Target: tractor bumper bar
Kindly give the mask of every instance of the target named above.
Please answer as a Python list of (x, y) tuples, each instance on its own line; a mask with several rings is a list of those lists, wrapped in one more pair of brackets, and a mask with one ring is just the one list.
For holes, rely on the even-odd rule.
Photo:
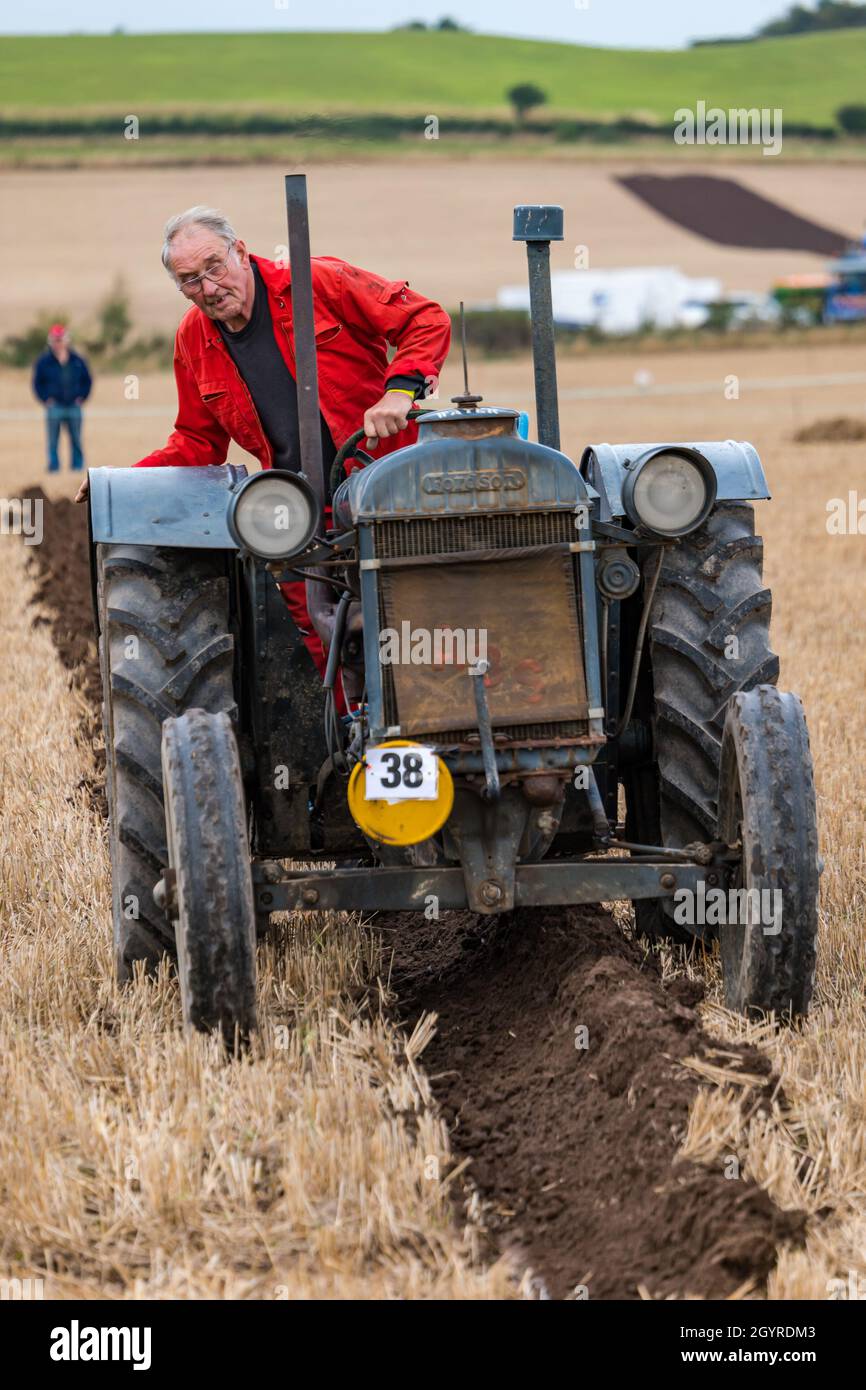
[[(430, 868), (340, 868), (318, 872), (286, 872), (276, 863), (253, 865), (256, 911), (261, 914), (279, 911), (330, 911), (425, 910), (434, 899), (438, 911), (466, 909), (468, 904), (463, 871), (458, 867)], [(699, 882), (711, 888), (727, 878), (723, 867), (666, 862), (604, 859), (595, 861), (563, 862), (557, 861), (517, 866), (515, 878), (515, 906), (574, 905), (606, 901), (669, 898), (682, 889), (697, 894)], [(498, 911), (494, 901), (488, 910)]]

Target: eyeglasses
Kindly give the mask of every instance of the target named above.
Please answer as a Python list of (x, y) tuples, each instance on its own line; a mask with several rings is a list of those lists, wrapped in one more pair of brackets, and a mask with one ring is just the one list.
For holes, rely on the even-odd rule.
[(188, 297), (195, 295), (200, 291), (204, 280), (219, 282), (225, 278), (228, 270), (228, 263), (234, 246), (233, 242), (224, 260), (196, 275), (177, 282), (181, 292)]

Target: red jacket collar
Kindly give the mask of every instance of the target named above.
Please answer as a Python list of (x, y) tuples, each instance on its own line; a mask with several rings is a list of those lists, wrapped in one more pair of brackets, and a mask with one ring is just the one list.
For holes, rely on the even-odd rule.
[[(249, 258), (258, 268), (269, 295), (289, 294), (291, 284), (290, 268), (251, 253)], [(191, 306), (188, 314), (194, 317), (198, 316), (200, 325), (208, 342), (223, 345), (223, 340), (214, 322), (198, 306)]]
[(257, 265), (268, 291), (273, 294), (288, 293), (291, 286), (291, 274), (289, 265), (282, 266), (273, 261), (251, 254), (250, 259)]

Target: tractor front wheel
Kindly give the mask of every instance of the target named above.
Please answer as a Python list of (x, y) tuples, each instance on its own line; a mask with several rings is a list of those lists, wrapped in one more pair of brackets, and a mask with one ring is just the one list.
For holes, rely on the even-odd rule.
[(130, 981), (137, 961), (154, 974), (163, 955), (174, 956), (175, 942), (167, 919), (152, 900), (152, 888), (166, 868), (165, 817), (160, 763), (162, 722), (193, 708), (237, 714), (234, 690), (235, 641), (230, 613), (230, 584), (225, 552), (101, 543), (97, 548), (97, 571), (100, 661), (103, 675), (105, 744), (115, 959), (118, 980)]
[(186, 1024), (203, 1032), (219, 1027), (227, 1044), (246, 1037), (256, 1027), (255, 974), (256, 923), (245, 804), (237, 744), (229, 715), (194, 709), (164, 722), (162, 738), (162, 767), (165, 798), (169, 878), (162, 895), (174, 924), (183, 1015)]
[(762, 684), (750, 692), (735, 695), (729, 703), (722, 740), (719, 789), (719, 835), (724, 842), (741, 846), (741, 859), (729, 893), (726, 920), (719, 933), (725, 1000), (729, 1008), (749, 1014), (774, 1011), (779, 1017), (792, 1018), (807, 1013), (814, 981), (820, 864), (811, 753), (803, 709), (797, 696)]

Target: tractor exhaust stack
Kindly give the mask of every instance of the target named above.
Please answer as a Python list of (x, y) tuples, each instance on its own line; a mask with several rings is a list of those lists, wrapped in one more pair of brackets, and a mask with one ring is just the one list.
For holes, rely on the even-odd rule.
[[(317, 371), (307, 189), (305, 174), (285, 175), (285, 185), (290, 263), (293, 330), (298, 409), (301, 473), (314, 489), (323, 513), (328, 498), (328, 490), (324, 472)], [(307, 607), (313, 627), (327, 650), (332, 644), (337, 604), (333, 589), (322, 579), (307, 577), (306, 582)]]
[(323, 508), (326, 500), (326, 487), (323, 464), (315, 337), (307, 188), (305, 174), (285, 175), (285, 184), (291, 281), (293, 328), (302, 474), (312, 486)]
[(525, 242), (527, 251), (538, 442), (559, 451), (560, 439), (554, 329), (549, 260), (550, 242), (563, 240), (564, 217), (562, 208), (554, 205), (520, 205), (514, 208), (513, 240)]

